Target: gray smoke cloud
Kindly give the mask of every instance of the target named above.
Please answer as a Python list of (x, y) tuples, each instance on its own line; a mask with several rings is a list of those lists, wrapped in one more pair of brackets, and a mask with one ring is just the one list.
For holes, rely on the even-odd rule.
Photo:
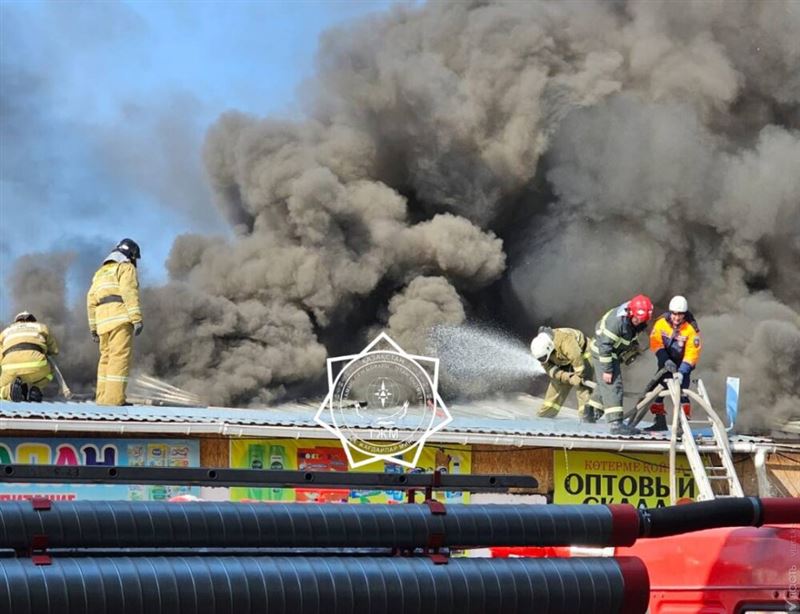
[[(202, 154), (214, 196), (235, 238), (178, 237), (168, 261), (171, 282), (145, 293), (146, 331), (137, 347), (140, 363), (152, 373), (220, 404), (257, 405), (285, 398), (319, 381), (326, 356), (360, 348), (377, 327), (384, 327), (411, 351), (421, 351), (427, 329), (474, 319), (498, 322), (528, 341), (540, 323), (579, 327), (588, 333), (604, 311), (643, 291), (662, 309), (673, 294), (686, 294), (703, 330), (706, 348), (698, 372), (719, 404), (725, 375), (741, 376), (741, 408), (756, 427), (798, 411), (800, 302), (800, 3), (790, 0), (763, 3), (631, 0), (615, 2), (465, 2), (404, 6), (330, 31), (321, 38), (316, 77), (304, 87), (306, 119), (294, 122), (227, 112), (209, 129)], [(652, 372), (639, 364), (629, 384), (634, 388)]]
[(404, 290), (393, 297), (388, 305), (389, 315), (387, 325), (387, 333), (404, 348), (412, 348), (417, 352), (426, 347), (428, 332), (437, 326), (446, 325), (453, 326), (463, 324), (465, 320), (465, 311), (457, 290), (443, 277), (417, 277)]
[(27, 311), (33, 314), (41, 321), (47, 323), (56, 336), (63, 336), (65, 330), (64, 323), (66, 319), (65, 306), (67, 302), (66, 293), (66, 273), (74, 258), (74, 254), (67, 252), (48, 254), (31, 254), (20, 257), (16, 262), (9, 279), (13, 299), (11, 311), (15, 314), (22, 311)]
[(67, 292), (68, 273), (71, 269), (85, 271), (85, 255), (91, 245), (87, 244), (80, 250), (28, 254), (16, 260), (8, 277), (9, 293), (11, 297), (12, 315), (24, 310), (30, 312), (41, 322), (47, 324), (59, 347), (59, 354), (55, 359), (69, 385), (77, 392), (86, 392), (96, 370), (98, 353), (97, 347), (86, 334), (88, 328), (85, 303), (70, 301)]

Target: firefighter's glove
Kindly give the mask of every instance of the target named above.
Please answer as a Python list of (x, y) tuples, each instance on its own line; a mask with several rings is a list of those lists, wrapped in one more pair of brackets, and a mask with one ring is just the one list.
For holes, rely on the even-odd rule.
[(568, 383), (573, 386), (578, 386), (582, 384), (583, 382), (582, 378), (577, 374), (572, 374), (569, 378)]
[(97, 332), (93, 330), (91, 332), (90, 330), (92, 341), (99, 344), (100, 338)]
[(664, 368), (670, 373), (674, 374), (678, 371), (678, 367), (674, 361), (672, 360), (667, 360), (664, 364)]
[(134, 330), (134, 335), (136, 336), (140, 335), (143, 329), (143, 322), (137, 322), (133, 324)]

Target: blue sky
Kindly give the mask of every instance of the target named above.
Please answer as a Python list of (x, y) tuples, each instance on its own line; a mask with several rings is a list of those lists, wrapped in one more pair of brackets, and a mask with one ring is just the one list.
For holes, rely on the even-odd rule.
[[(174, 238), (183, 232), (222, 233), (228, 232), (211, 201), (200, 161), (205, 130), (225, 110), (234, 109), (258, 115), (300, 116), (296, 88), (312, 74), (318, 35), (329, 27), (390, 6), (391, 1), (257, 2), (14, 2), (0, 1), (0, 275), (4, 282), (15, 258), (23, 254), (65, 248), (103, 255), (120, 238), (127, 235), (141, 242), (144, 255), (141, 271), (144, 284), (165, 280), (163, 264)], [(8, 298), (5, 288), (0, 296), (0, 318), (7, 319)], [(76, 279), (74, 286), (89, 282)]]

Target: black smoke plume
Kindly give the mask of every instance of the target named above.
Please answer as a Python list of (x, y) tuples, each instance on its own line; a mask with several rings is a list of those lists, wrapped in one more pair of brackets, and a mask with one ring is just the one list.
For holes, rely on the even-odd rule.
[[(579, 327), (588, 333), (604, 311), (642, 291), (664, 309), (672, 294), (686, 294), (704, 335), (705, 351), (698, 371), (719, 403), (725, 375), (740, 376), (742, 409), (754, 422), (798, 412), (800, 405), (800, 99), (800, 3), (790, 0), (756, 2), (621, 1), (455, 2), (399, 7), (326, 33), (321, 39), (316, 77), (304, 88), (306, 119), (292, 122), (228, 112), (209, 129), (202, 155), (218, 205), (237, 235), (234, 241), (187, 235), (176, 239), (168, 264), (171, 282), (145, 292), (146, 332), (138, 345), (139, 363), (154, 375), (201, 394), (215, 404), (262, 405), (295, 393), (324, 373), (324, 358), (361, 347), (369, 333), (382, 326), (410, 350), (421, 351), (427, 328), (437, 324), (457, 325), (469, 319), (492, 320), (529, 339), (541, 323)], [(633, 372), (632, 386), (654, 366), (648, 358)]]

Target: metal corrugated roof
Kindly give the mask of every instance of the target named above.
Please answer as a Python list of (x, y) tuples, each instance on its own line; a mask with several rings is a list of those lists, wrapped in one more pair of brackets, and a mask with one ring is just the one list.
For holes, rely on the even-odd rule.
[[(138, 405), (118, 407), (99, 406), (92, 403), (59, 402), (39, 403), (20, 403), (0, 402), (0, 429), (28, 429), (58, 431), (90, 431), (103, 426), (102, 430), (129, 433), (159, 433), (159, 423), (170, 433), (213, 433), (231, 436), (253, 436), (332, 437), (313, 421), (319, 404), (300, 402), (260, 409), (242, 409), (215, 407), (169, 407)], [(578, 422), (575, 409), (564, 408), (556, 419), (535, 417), (541, 399), (524, 395), (509, 399), (489, 399), (451, 405), (449, 409), (454, 420), (429, 440), (491, 443), (506, 445), (537, 445), (529, 439), (569, 441), (569, 446), (593, 447), (601, 442), (625, 441), (668, 445), (668, 433), (656, 433), (624, 437), (610, 435), (606, 423), (584, 424)], [(771, 439), (736, 435), (731, 438), (732, 442), (746, 442), (754, 444), (770, 444)], [(374, 428), (368, 424), (363, 424), (363, 429)]]

